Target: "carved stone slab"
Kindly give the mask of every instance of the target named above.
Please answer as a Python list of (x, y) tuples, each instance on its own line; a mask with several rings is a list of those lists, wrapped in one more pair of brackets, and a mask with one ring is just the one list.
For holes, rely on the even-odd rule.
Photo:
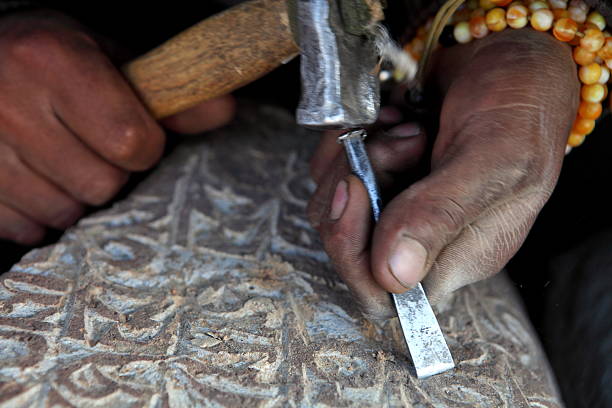
[(552, 408), (561, 406), (550, 370), (511, 286), (503, 276), (462, 289), (438, 308), (439, 319), (457, 363), (457, 370), (422, 381), (415, 378), (396, 320), (379, 330), (360, 317), (345, 286), (338, 281), (303, 213), (313, 185), (307, 178), (307, 160), (316, 137), (295, 127), (290, 116), (268, 107), (245, 113), (237, 123), (209, 138), (184, 143), (127, 199), (80, 222), (58, 244), (32, 252), (0, 278), (0, 407), (65, 406), (94, 407), (292, 406), (519, 407)]

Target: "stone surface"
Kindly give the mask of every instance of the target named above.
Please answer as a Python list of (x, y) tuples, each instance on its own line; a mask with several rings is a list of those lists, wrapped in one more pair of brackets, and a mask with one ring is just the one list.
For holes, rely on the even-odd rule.
[(456, 370), (423, 381), (415, 378), (396, 319), (377, 329), (361, 317), (344, 285), (338, 281), (303, 213), (313, 185), (307, 178), (307, 159), (315, 141), (312, 135), (295, 127), (290, 116), (270, 108), (244, 113), (237, 123), (209, 138), (184, 143), (127, 199), (82, 221), (55, 245), (32, 252), (0, 278), (0, 407), (63, 406), (95, 407), (288, 406), (527, 407), (561, 407), (550, 370), (520, 304), (508, 281), (502, 276), (460, 290), (438, 308), (439, 319), (457, 364)]

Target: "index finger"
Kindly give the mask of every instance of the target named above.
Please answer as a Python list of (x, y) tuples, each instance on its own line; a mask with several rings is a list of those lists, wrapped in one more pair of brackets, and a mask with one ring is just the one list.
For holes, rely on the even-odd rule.
[(143, 170), (154, 164), (162, 154), (165, 138), (163, 130), (149, 113), (119, 72), (102, 52), (93, 46), (85, 51), (69, 53), (55, 74), (59, 77), (53, 86), (52, 106), (59, 120), (93, 150), (109, 162), (123, 169), (131, 171)]

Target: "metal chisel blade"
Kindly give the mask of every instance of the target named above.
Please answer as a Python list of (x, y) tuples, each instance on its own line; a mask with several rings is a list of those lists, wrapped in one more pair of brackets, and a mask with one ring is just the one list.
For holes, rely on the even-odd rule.
[(416, 287), (402, 294), (392, 294), (404, 336), (414, 364), (418, 378), (425, 378), (451, 369), (455, 366), (450, 352), (433, 311), (427, 299), (420, 282)]
[[(415, 367), (418, 378), (425, 378), (451, 369), (455, 366), (450, 352), (436, 318), (420, 282), (416, 287), (402, 294), (396, 294), (392, 295), (405, 339)], [(375, 221), (379, 219), (381, 208), (381, 203), (380, 195), (373, 170), (363, 143), (366, 134), (364, 130), (358, 130), (345, 133), (338, 139), (344, 146), (351, 169), (356, 176), (362, 181), (368, 193)]]

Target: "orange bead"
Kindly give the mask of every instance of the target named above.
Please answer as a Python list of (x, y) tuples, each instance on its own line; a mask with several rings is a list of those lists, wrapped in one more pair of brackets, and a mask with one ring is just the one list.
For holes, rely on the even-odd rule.
[(554, 25), (553, 34), (558, 40), (565, 42), (571, 41), (575, 36), (578, 29), (577, 23), (572, 20), (568, 18), (564, 18), (557, 20)]
[(603, 84), (598, 84), (587, 85), (583, 85), (581, 91), (581, 96), (584, 101), (591, 102), (595, 102), (599, 103), (604, 99), (606, 91)]
[(506, 15), (506, 20), (508, 25), (513, 28), (517, 29), (525, 27), (529, 23), (527, 18), (528, 14), (528, 9), (524, 6), (520, 4), (516, 3), (511, 5), (507, 10)]
[(601, 103), (597, 103), (584, 101), (581, 101), (579, 106), (578, 113), (581, 118), (594, 120), (598, 119), (601, 115), (603, 108)]
[(598, 83), (602, 73), (602, 69), (600, 65), (596, 63), (591, 64), (580, 67), (579, 72), (579, 77), (582, 83), (588, 85)]
[(469, 25), (469, 29), (471, 34), (474, 38), (479, 39), (483, 38), (490, 32), (486, 24), (485, 18), (481, 16), (475, 17), (470, 20)]
[(490, 0), (494, 5), (498, 7), (502, 7), (506, 6), (512, 2), (514, 0)]
[(587, 50), (593, 52), (597, 52), (604, 46), (605, 38), (602, 32), (597, 28), (589, 28), (584, 31), (584, 36), (580, 42), (581, 47)]
[(505, 29), (507, 25), (505, 14), (505, 10), (501, 8), (493, 8), (487, 12), (486, 17), (486, 23), (489, 30), (497, 32)]
[(573, 57), (576, 63), (580, 65), (587, 65), (593, 63), (595, 59), (596, 54), (585, 49), (581, 47), (575, 47), (573, 53)]
[(548, 31), (552, 27), (554, 20), (554, 16), (551, 10), (547, 9), (538, 9), (532, 14), (530, 22), (532, 27), (538, 31), (543, 31), (541, 32)]
[(572, 147), (576, 147), (581, 145), (584, 141), (586, 137), (584, 134), (580, 134), (573, 131), (569, 135), (568, 139), (567, 144)]
[(560, 9), (553, 9), (553, 15), (555, 20), (561, 20), (559, 19), (569, 18), (569, 13), (566, 9), (562, 9), (558, 8)]
[(612, 37), (606, 37), (603, 46), (601, 47), (597, 53), (598, 56), (604, 60), (612, 58)]
[(578, 117), (574, 123), (572, 130), (574, 132), (580, 134), (586, 135), (590, 134), (593, 130), (595, 126), (595, 121), (591, 119), (587, 119), (579, 117)]

